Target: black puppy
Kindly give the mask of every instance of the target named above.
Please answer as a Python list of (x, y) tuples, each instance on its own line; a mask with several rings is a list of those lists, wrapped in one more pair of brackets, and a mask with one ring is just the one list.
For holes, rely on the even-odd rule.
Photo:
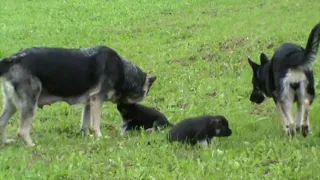
[[(284, 121), (284, 130), (290, 135), (294, 135), (296, 130), (301, 130), (303, 135), (306, 136), (310, 130), (309, 115), (310, 107), (312, 104), (315, 97), (314, 79), (312, 67), (318, 51), (320, 38), (320, 24), (317, 24), (312, 30), (309, 36), (306, 48), (305, 49), (300, 46), (290, 43), (283, 44), (274, 54), (270, 62), (268, 58), (263, 52), (260, 56), (261, 65), (255, 64), (249, 57), (248, 59), (249, 63), (253, 70), (253, 75), (252, 79), (253, 89), (250, 97), (250, 101), (259, 104), (263, 102), (266, 96), (268, 97), (272, 97)], [(291, 112), (292, 107), (295, 101), (298, 105), (297, 118), (297, 126), (296, 128)]]
[(205, 115), (205, 116), (190, 118), (184, 120), (177, 124), (171, 129), (169, 133), (168, 138), (170, 142), (176, 141), (193, 145), (199, 144), (201, 146), (207, 146), (210, 144), (213, 137), (226, 137), (231, 135), (233, 131), (229, 128), (229, 124), (226, 118), (223, 116), (218, 115), (218, 116)]
[(119, 103), (118, 105), (117, 103), (117, 108), (121, 115), (123, 119), (124, 123), (122, 127), (122, 134), (125, 135), (127, 131), (134, 130), (138, 130), (142, 128), (148, 131), (156, 130), (159, 128), (157, 127), (162, 127), (173, 126), (167, 119), (164, 114), (160, 112), (153, 108), (147, 107), (137, 103), (135, 104), (129, 104)]

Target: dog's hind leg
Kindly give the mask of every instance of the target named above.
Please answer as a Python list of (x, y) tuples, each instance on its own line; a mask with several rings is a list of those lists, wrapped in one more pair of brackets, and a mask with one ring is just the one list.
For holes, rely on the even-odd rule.
[(33, 120), (36, 108), (35, 104), (33, 104), (30, 102), (28, 103), (23, 103), (21, 107), (20, 108), (20, 117), (21, 123), (18, 131), (18, 135), (26, 142), (27, 146), (33, 146), (35, 145), (32, 140), (30, 134), (31, 127)]
[(93, 95), (89, 97), (90, 107), (91, 114), (92, 118), (92, 125), (90, 129), (94, 132), (94, 135), (98, 137), (102, 136), (100, 129), (101, 121), (101, 117), (103, 101), (101, 96), (97, 94), (98, 95)]
[(300, 131), (302, 126), (302, 122), (304, 118), (305, 108), (305, 102), (304, 104), (305, 96), (305, 84), (304, 82), (300, 82), (299, 85), (299, 89), (298, 87), (296, 94), (297, 92), (297, 108), (296, 125), (296, 130), (299, 131)]
[(307, 135), (310, 131), (311, 130), (310, 125), (309, 115), (310, 109), (311, 106), (315, 97), (314, 79), (313, 73), (314, 72), (310, 71), (306, 74), (308, 80), (308, 84), (306, 86), (306, 91), (305, 96), (303, 101), (305, 109), (304, 110), (304, 116), (301, 128), (302, 134), (305, 138)]
[(287, 77), (282, 80), (280, 88), (281, 89), (277, 94), (278, 99), (277, 104), (278, 109), (281, 109), (283, 114), (283, 118), (285, 123), (285, 129), (288, 135), (294, 136), (296, 132), (296, 129), (294, 121), (292, 115), (292, 107), (294, 102), (295, 96), (295, 92), (293, 88), (292, 88), (289, 80)]
[(91, 124), (91, 118), (90, 105), (88, 104), (87, 103), (83, 109), (82, 114), (82, 119), (81, 130), (82, 136), (84, 136), (88, 134), (89, 134), (88, 131)]
[(304, 115), (302, 124), (301, 128), (302, 134), (305, 138), (306, 137), (310, 131), (310, 124), (309, 115), (310, 109), (313, 99), (313, 97), (312, 97), (308, 95), (307, 94), (307, 98), (305, 98), (303, 104), (304, 102), (304, 107), (305, 107), (304, 111)]
[(280, 103), (278, 102), (276, 102), (277, 109), (280, 115), (282, 120), (283, 120), (283, 128), (285, 132), (288, 132), (288, 127), (287, 123), (286, 116), (285, 116)]
[(15, 92), (16, 94), (15, 103), (20, 113), (20, 126), (18, 130), (18, 136), (19, 136), (25, 141), (26, 145), (31, 147), (35, 145), (32, 140), (30, 136), (30, 133), (31, 127), (34, 117), (37, 106), (38, 100), (41, 90), (41, 83), (37, 78), (29, 76), (25, 78), (15, 85)]
[(293, 120), (291, 111), (293, 103), (294, 102), (290, 99), (286, 99), (286, 100), (278, 102), (279, 104), (277, 105), (281, 110), (282, 111), (285, 123), (285, 125), (286, 131), (288, 135), (294, 136), (296, 132), (295, 125), (294, 121)]
[(15, 113), (17, 111), (15, 106), (6, 94), (4, 92), (4, 108), (2, 113), (0, 117), (0, 134), (2, 141), (3, 144), (5, 144), (15, 141), (12, 139), (7, 139), (6, 136), (6, 131), (5, 133), (6, 126), (8, 122), (8, 121)]

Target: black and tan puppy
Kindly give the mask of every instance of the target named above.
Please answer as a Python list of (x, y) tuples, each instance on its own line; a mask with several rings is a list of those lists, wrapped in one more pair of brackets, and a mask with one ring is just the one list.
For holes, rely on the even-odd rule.
[(188, 118), (175, 125), (169, 132), (168, 138), (170, 142), (176, 141), (193, 145), (199, 144), (201, 146), (207, 146), (210, 144), (213, 137), (226, 137), (231, 135), (233, 131), (229, 128), (229, 124), (227, 120), (224, 116), (216, 115), (218, 116), (207, 115), (203, 116), (196, 117)]
[(139, 130), (142, 128), (148, 131), (156, 130), (160, 127), (174, 126), (167, 120), (167, 119), (164, 114), (153, 108), (147, 107), (137, 103), (135, 104), (128, 104), (120, 103), (116, 106), (121, 115), (124, 123), (122, 127), (122, 135), (125, 135), (127, 131), (134, 130)]

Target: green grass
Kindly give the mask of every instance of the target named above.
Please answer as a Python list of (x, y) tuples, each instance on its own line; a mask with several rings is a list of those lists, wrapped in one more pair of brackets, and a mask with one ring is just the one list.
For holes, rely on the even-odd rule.
[[(221, 114), (227, 116), (234, 134), (228, 138), (214, 139), (214, 146), (208, 149), (190, 148), (162, 142), (168, 130), (156, 133), (133, 133), (128, 137), (120, 137), (121, 119), (113, 104), (105, 103), (103, 113), (102, 132), (107, 138), (99, 139), (79, 136), (81, 108), (71, 107), (64, 103), (58, 103), (38, 110), (32, 131), (32, 137), (37, 145), (33, 148), (26, 148), (21, 140), (16, 143), (0, 147), (0, 179), (184, 179), (320, 179), (320, 123), (319, 118), (320, 102), (316, 99), (311, 111), (312, 134), (305, 139), (300, 135), (292, 139), (283, 134), (280, 118), (271, 99), (259, 106), (251, 104), (249, 100), (252, 72), (245, 58), (249, 56), (258, 62), (259, 53), (264, 52), (271, 56), (275, 49), (285, 42), (292, 42), (305, 46), (309, 34), (314, 25), (320, 21), (319, 15), (320, 4), (318, 0), (287, 1), (225, 0), (190, 0), (186, 1), (154, 0), (85, 1), (13, 0), (0, 2), (0, 57), (5, 57), (23, 48), (34, 46), (86, 47), (98, 45), (109, 46), (138, 65), (147, 72), (159, 76), (143, 104), (159, 108), (174, 124), (187, 117), (208, 114)], [(17, 114), (10, 121), (7, 130), (9, 137), (15, 137), (19, 122)], [(320, 62), (315, 63), (316, 90), (318, 89)], [(147, 145), (148, 140), (157, 140), (151, 145)]]

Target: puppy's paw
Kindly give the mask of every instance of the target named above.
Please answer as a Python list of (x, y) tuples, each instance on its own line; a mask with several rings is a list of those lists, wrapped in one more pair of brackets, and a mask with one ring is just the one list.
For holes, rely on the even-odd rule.
[(150, 128), (145, 130), (147, 131), (145, 132), (153, 132), (154, 130), (154, 128)]
[(120, 132), (120, 136), (124, 137), (127, 136), (128, 132), (127, 134), (127, 130), (126, 132), (125, 130)]
[(7, 139), (3, 140), (3, 142), (4, 145), (10, 144), (15, 142), (17, 140), (11, 139)]

